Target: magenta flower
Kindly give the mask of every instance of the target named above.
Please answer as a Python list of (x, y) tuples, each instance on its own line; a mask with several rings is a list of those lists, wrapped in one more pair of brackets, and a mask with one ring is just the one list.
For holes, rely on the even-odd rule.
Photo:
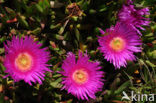
[(68, 93), (70, 93), (75, 96), (79, 99), (83, 99), (81, 100), (87, 99), (88, 101), (88, 95), (91, 98), (95, 99), (95, 93), (101, 90), (104, 83), (101, 81), (105, 81), (101, 78), (104, 77), (104, 72), (100, 71), (98, 71), (102, 68), (99, 66), (99, 62), (93, 62), (89, 61), (89, 58), (87, 54), (83, 54), (85, 55), (83, 56), (82, 52), (79, 51), (78, 59), (77, 62), (74, 54), (70, 52), (67, 54), (67, 58), (63, 61), (63, 63), (62, 67), (64, 71), (62, 73), (65, 77), (64, 76), (62, 84), (64, 85), (62, 89), (64, 89), (68, 91)]
[(146, 30), (141, 26), (148, 26), (150, 22), (149, 19), (150, 18), (146, 18), (142, 16), (150, 15), (149, 10), (148, 8), (138, 9), (140, 8), (135, 8), (134, 5), (131, 4), (134, 3), (130, 0), (128, 0), (126, 5), (125, 3), (122, 8), (119, 12), (118, 15), (118, 19), (119, 17), (120, 22), (123, 22), (127, 24), (132, 26), (134, 30), (135, 29), (140, 35), (142, 35), (140, 31), (137, 29)]
[(112, 62), (115, 67), (116, 68), (120, 68), (122, 66), (126, 67), (127, 61), (131, 61), (135, 60), (135, 56), (134, 53), (137, 52), (141, 52), (141, 47), (140, 47), (142, 43), (141, 42), (140, 37), (139, 37), (134, 29), (132, 29), (132, 27), (123, 23), (118, 22), (115, 26), (115, 27), (112, 26), (111, 28), (106, 30), (105, 34), (101, 37), (100, 36), (98, 40), (100, 47), (98, 49), (102, 52), (105, 59), (107, 59), (108, 62), (109, 60), (111, 64)]
[(5, 68), (6, 66), (6, 71), (4, 71), (10, 75), (14, 80), (16, 82), (23, 80), (31, 85), (32, 85), (31, 81), (32, 82), (36, 83), (37, 81), (41, 84), (42, 84), (42, 80), (44, 80), (44, 73), (47, 71), (51, 71), (47, 68), (48, 64), (46, 64), (50, 57), (49, 54), (51, 54), (47, 51), (45, 50), (48, 48), (43, 48), (41, 49), (42, 44), (38, 44), (38, 42), (36, 42), (30, 37), (26, 36), (25, 39), (23, 38), (20, 39), (19, 37), (13, 37), (12, 41), (7, 41), (7, 44), (4, 44), (5, 48), (5, 54), (6, 52), (4, 63)]
[(127, 0), (127, 2), (126, 0), (127, 4), (132, 4), (134, 2), (131, 0)]

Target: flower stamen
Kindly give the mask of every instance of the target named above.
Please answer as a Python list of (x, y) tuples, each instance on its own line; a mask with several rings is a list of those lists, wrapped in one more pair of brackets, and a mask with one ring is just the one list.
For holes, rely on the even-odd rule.
[(78, 70), (76, 70), (73, 74), (73, 78), (76, 83), (81, 84), (85, 83), (88, 79), (88, 73), (82, 69)]
[(125, 43), (123, 39), (119, 37), (115, 37), (112, 41), (111, 39), (110, 46), (111, 48), (116, 51), (120, 51), (125, 47)]
[(30, 70), (30, 68), (32, 64), (32, 60), (29, 54), (25, 53), (21, 53), (21, 55), (20, 53), (16, 59), (15, 58), (15, 63), (19, 70), (22, 71), (26, 71)]

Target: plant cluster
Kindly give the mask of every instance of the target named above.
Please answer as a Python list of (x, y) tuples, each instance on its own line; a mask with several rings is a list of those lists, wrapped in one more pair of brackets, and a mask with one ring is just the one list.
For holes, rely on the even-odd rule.
[[(156, 9), (154, 0), (110, 0), (59, 0), (11, 0), (0, 0), (0, 103), (78, 103), (76, 102), (85, 103), (116, 103), (128, 101), (127, 99), (122, 100), (124, 90), (130, 96), (131, 91), (137, 92), (139, 97), (142, 94), (152, 94), (156, 93), (156, 21)], [(141, 102), (146, 103), (147, 99), (143, 97)]]

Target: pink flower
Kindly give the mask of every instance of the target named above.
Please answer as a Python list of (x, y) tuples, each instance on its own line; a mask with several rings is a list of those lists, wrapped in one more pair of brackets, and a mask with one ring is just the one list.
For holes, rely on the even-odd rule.
[(100, 47), (98, 49), (102, 52), (105, 59), (107, 59), (108, 62), (109, 60), (111, 64), (112, 62), (115, 67), (116, 68), (120, 68), (122, 66), (126, 67), (127, 61), (131, 61), (135, 60), (135, 56), (134, 53), (141, 52), (141, 47), (140, 47), (142, 43), (141, 42), (140, 38), (137, 34), (135, 30), (130, 26), (123, 23), (118, 22), (115, 26), (115, 27), (112, 26), (111, 28), (106, 30), (105, 34), (101, 37), (100, 36), (98, 40)]
[(64, 61), (62, 67), (64, 71), (64, 72), (61, 73), (65, 76), (63, 79), (63, 80), (62, 84), (64, 85), (62, 89), (64, 89), (68, 91), (68, 93), (70, 93), (75, 96), (79, 99), (81, 98), (82, 100), (87, 99), (88, 101), (88, 96), (95, 99), (95, 93), (101, 90), (104, 83), (101, 81), (105, 81), (101, 78), (104, 76), (104, 72), (100, 71), (98, 71), (102, 68), (99, 66), (99, 62), (93, 62), (89, 61), (89, 58), (87, 54), (83, 54), (85, 55), (83, 56), (82, 52), (79, 51), (78, 60), (76, 61), (75, 55), (71, 52), (70, 51), (67, 55), (67, 57)]
[(127, 24), (132, 26), (134, 30), (135, 29), (141, 36), (141, 31), (140, 33), (139, 29), (144, 30), (146, 30), (141, 26), (148, 26), (150, 22), (149, 20), (150, 19), (143, 16), (150, 15), (149, 10), (148, 8), (141, 8), (143, 9), (137, 8), (133, 5), (131, 4), (134, 3), (130, 0), (127, 0), (127, 6), (125, 3), (122, 8), (119, 12), (118, 15), (119, 21)]
[(42, 84), (42, 80), (44, 80), (44, 73), (47, 71), (51, 71), (47, 68), (48, 64), (46, 64), (50, 57), (49, 54), (51, 54), (47, 51), (45, 50), (48, 48), (43, 48), (41, 49), (42, 44), (38, 44), (38, 42), (36, 42), (30, 37), (26, 36), (25, 39), (23, 38), (20, 39), (19, 37), (13, 37), (12, 41), (7, 41), (7, 44), (4, 44), (5, 48), (5, 54), (6, 52), (4, 63), (5, 68), (6, 66), (6, 70), (5, 72), (9, 74), (14, 80), (16, 82), (23, 80), (31, 85), (32, 85), (31, 81), (32, 82), (36, 83), (37, 81), (41, 84)]

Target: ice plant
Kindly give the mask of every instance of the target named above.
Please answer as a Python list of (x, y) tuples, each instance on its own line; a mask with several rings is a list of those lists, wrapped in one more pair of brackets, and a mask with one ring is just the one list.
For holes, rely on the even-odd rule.
[(109, 60), (111, 64), (112, 62), (115, 67), (116, 68), (120, 68), (122, 66), (126, 67), (127, 61), (131, 61), (135, 60), (135, 56), (134, 53), (139, 52), (141, 52), (141, 47), (140, 47), (142, 43), (141, 42), (140, 37), (138, 36), (136, 31), (130, 26), (123, 23), (117, 22), (117, 23), (114, 28), (113, 26), (109, 29), (107, 29), (104, 35), (98, 38), (98, 40), (100, 47), (98, 49), (102, 52), (105, 59), (107, 59), (108, 62)]
[(101, 78), (104, 76), (104, 72), (100, 71), (98, 71), (102, 68), (99, 66), (99, 62), (93, 62), (89, 61), (89, 58), (87, 54), (84, 54), (83, 56), (82, 52), (79, 51), (78, 58), (77, 62), (75, 56), (72, 52), (70, 52), (67, 54), (67, 58), (63, 61), (62, 67), (64, 71), (62, 73), (65, 77), (64, 76), (62, 84), (64, 85), (62, 89), (64, 89), (68, 91), (68, 93), (70, 93), (75, 96), (79, 99), (83, 99), (81, 100), (87, 99), (88, 101), (88, 95), (91, 98), (95, 99), (95, 93), (102, 89), (102, 87), (104, 83), (101, 81), (105, 81)]
[(46, 64), (50, 57), (49, 54), (50, 54), (47, 50), (46, 52), (46, 48), (41, 48), (42, 44), (38, 44), (38, 42), (35, 42), (31, 37), (27, 36), (24, 39), (22, 36), (21, 40), (19, 37), (15, 37), (15, 35), (12, 39), (12, 41), (7, 41), (7, 44), (4, 44), (5, 50), (5, 56), (4, 65), (6, 68), (5, 72), (14, 79), (15, 82), (17, 82), (21, 80), (23, 80), (31, 85), (33, 84), (30, 82), (34, 82), (34, 83), (38, 82), (41, 84), (42, 84), (42, 80), (44, 80), (44, 73), (47, 71), (51, 71), (47, 68), (48, 64)]
[(132, 26), (134, 30), (135, 29), (141, 36), (141, 31), (140, 33), (139, 29), (144, 30), (146, 30), (141, 26), (148, 26), (150, 22), (149, 19), (150, 18), (143, 17), (150, 14), (149, 11), (149, 9), (148, 8), (144, 8), (140, 9), (141, 8), (137, 8), (131, 3), (134, 3), (130, 0), (127, 0), (127, 4), (124, 4), (121, 10), (119, 11), (118, 16), (120, 22), (123, 22), (127, 24)]

